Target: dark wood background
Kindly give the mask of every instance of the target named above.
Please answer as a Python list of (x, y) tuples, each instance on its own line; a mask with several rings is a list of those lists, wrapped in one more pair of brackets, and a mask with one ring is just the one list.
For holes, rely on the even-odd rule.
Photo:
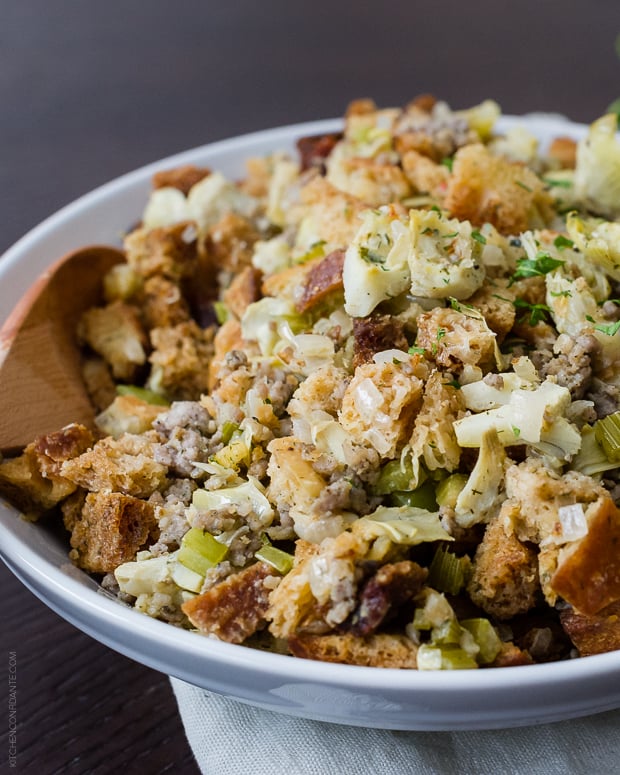
[[(100, 3), (81, 0), (0, 0), (0, 253), (40, 220), (81, 194), (122, 173), (172, 153), (224, 137), (288, 123), (340, 115), (350, 99), (369, 95), (384, 107), (403, 104), (420, 92), (431, 92), (463, 108), (493, 96), (507, 113), (557, 111), (579, 121), (593, 120), (620, 94), (620, 62), (613, 47), (620, 28), (619, 0), (525, 0), (521, 2), (442, 0), (405, 2), (257, 0), (222, 2), (203, 0), (109, 0)], [(49, 611), (1, 565), (0, 636), (3, 654), (18, 651), (18, 772), (45, 775), (56, 773), (197, 773), (166, 677), (127, 659), (93, 641)], [(7, 766), (7, 735), (3, 721), (0, 772)]]

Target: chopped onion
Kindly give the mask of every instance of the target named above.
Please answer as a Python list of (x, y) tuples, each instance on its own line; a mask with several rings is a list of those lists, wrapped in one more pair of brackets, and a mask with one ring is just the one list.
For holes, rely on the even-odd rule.
[(558, 510), (559, 519), (562, 526), (562, 537), (566, 542), (578, 540), (584, 537), (588, 532), (588, 526), (582, 503), (577, 503), (571, 505), (560, 507)]

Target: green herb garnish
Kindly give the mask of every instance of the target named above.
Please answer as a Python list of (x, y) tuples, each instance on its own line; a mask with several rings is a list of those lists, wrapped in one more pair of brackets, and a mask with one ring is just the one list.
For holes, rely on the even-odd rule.
[(522, 258), (517, 261), (517, 269), (511, 278), (513, 282), (518, 279), (522, 279), (539, 276), (544, 276), (566, 262), (552, 257), (547, 251), (541, 250), (536, 255), (535, 259)]

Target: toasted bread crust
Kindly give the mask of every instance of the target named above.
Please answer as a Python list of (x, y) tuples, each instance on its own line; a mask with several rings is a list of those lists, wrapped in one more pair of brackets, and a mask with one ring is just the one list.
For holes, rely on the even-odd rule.
[(291, 651), (296, 657), (332, 662), (373, 667), (411, 669), (417, 668), (417, 647), (405, 636), (386, 634), (382, 633), (361, 638), (351, 634), (297, 635), (289, 639), (288, 644)]

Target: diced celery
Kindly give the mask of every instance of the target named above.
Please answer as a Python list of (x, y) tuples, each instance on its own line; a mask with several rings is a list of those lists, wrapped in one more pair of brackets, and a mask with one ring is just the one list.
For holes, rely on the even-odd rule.
[(442, 592), (455, 595), (465, 586), (471, 565), (471, 561), (468, 556), (457, 557), (444, 546), (439, 546), (429, 567), (428, 585)]
[(254, 554), (256, 559), (266, 562), (283, 575), (287, 574), (292, 568), (294, 559), (293, 555), (270, 545), (265, 545)]
[(213, 307), (216, 317), (218, 324), (222, 325), (226, 322), (229, 316), (229, 312), (228, 309), (224, 303), (220, 301), (213, 302)]
[(580, 450), (571, 462), (571, 468), (584, 474), (590, 476), (619, 467), (619, 461), (613, 461), (608, 458), (603, 448), (596, 439), (594, 427), (586, 426), (581, 430), (582, 442)]
[(459, 494), (464, 488), (468, 479), (467, 475), (457, 473), (449, 476), (437, 485), (436, 492), (436, 500), (439, 505), (451, 508), (455, 507)]
[(399, 506), (406, 506), (425, 509), (429, 511), (434, 512), (438, 510), (438, 506), (435, 496), (435, 486), (432, 481), (428, 480), (414, 491), (396, 491), (391, 494), (390, 499), (392, 505)]
[(208, 532), (192, 527), (185, 535), (182, 540), (178, 556), (179, 562), (194, 572), (204, 576), (208, 570), (222, 561), (228, 552), (228, 548), (223, 544), (219, 542)]
[[(401, 465), (401, 460), (392, 460), (385, 464), (381, 470), (379, 477), (374, 487), (374, 493), (381, 495), (385, 495), (390, 494), (396, 491), (409, 491), (411, 488), (411, 482), (414, 477), (411, 459), (407, 458)], [(427, 477), (421, 470), (419, 479), (420, 483)]]
[(169, 401), (163, 396), (149, 389), (132, 385), (116, 385), (116, 393), (121, 396), (132, 396), (152, 405), (169, 406)]
[(231, 440), (235, 432), (239, 430), (239, 425), (231, 421), (225, 421), (222, 426), (222, 440), (224, 444), (228, 444)]
[(596, 439), (602, 447), (608, 459), (614, 462), (620, 462), (620, 410), (600, 420), (598, 420), (594, 426), (595, 434)]
[(474, 669), (478, 667), (477, 661), (458, 646), (451, 644), (432, 645), (426, 644), (422, 644), (419, 648), (417, 654), (417, 665), (419, 670), (431, 670)]
[(456, 619), (452, 619), (433, 629), (431, 633), (431, 641), (433, 645), (446, 644), (454, 644), (459, 645), (462, 633), (462, 629)]
[(478, 661), (482, 664), (488, 664), (494, 661), (501, 649), (501, 641), (495, 629), (491, 624), (488, 619), (482, 618), (473, 618), (460, 621), (460, 623), (463, 628), (470, 632), (480, 649), (478, 657)]

